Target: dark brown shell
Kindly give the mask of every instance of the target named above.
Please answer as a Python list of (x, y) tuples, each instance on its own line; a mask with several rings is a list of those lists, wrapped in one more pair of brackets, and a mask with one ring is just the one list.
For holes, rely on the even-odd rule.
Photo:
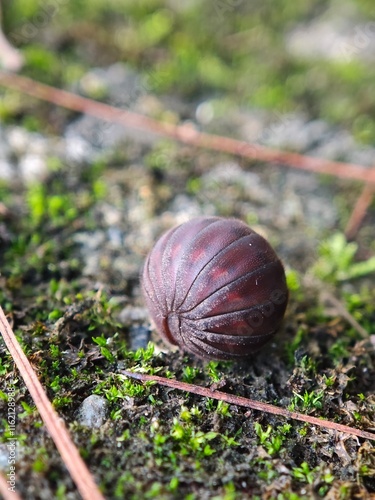
[(215, 359), (234, 359), (246, 356), (256, 351), (272, 338), (281, 322), (287, 305), (288, 293), (283, 265), (267, 241), (240, 220), (215, 217), (199, 217), (169, 230), (157, 242), (146, 259), (142, 280), (143, 293), (152, 318), (159, 333), (165, 340), (201, 357)]

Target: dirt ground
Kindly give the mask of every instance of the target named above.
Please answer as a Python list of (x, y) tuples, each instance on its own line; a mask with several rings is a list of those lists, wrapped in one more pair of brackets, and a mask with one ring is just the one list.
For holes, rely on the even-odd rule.
[[(145, 254), (161, 231), (197, 213), (215, 213), (246, 218), (251, 216), (251, 199), (243, 182), (216, 181), (214, 194), (206, 176), (220, 160), (210, 153), (177, 148), (175, 162), (183, 165), (165, 172), (141, 165), (143, 149), (123, 146), (129, 157), (123, 162), (102, 167), (94, 176), (88, 166), (73, 174), (64, 168), (48, 177), (44, 202), (66, 194), (65, 186), (70, 183), (70, 194), (63, 211), (52, 220), (46, 211), (36, 218), (36, 207), (25, 207), (25, 196), (19, 186), (5, 198), (2, 239), (2, 301), (12, 320), (15, 330), (57, 410), (66, 421), (74, 439), (107, 498), (315, 498), (366, 498), (375, 491), (373, 443), (275, 416), (225, 404), (154, 385), (145, 387), (118, 375), (121, 369), (137, 369), (202, 385), (219, 387), (224, 391), (293, 409), (371, 431), (374, 417), (374, 347), (370, 340), (365, 340), (335, 311), (318, 301), (321, 286), (335, 293), (335, 286), (314, 281), (303, 273), (307, 261), (313, 262), (315, 238), (305, 236), (311, 230), (304, 220), (281, 225), (272, 222), (272, 202), (263, 205), (264, 220), (255, 225), (273, 242), (293, 279), (289, 306), (282, 329), (270, 344), (247, 362), (207, 362), (168, 349), (153, 332), (148, 346), (150, 321), (140, 293), (139, 274)], [(2, 350), (2, 390), (5, 394), (14, 385), (17, 391), (18, 485), (26, 498), (78, 498), (66, 471), (3, 345)], [(307, 174), (297, 174), (280, 166), (242, 166), (242, 176), (249, 175), (282, 206), (281, 193), (288, 192), (288, 178), (305, 177), (305, 182), (320, 182)], [(98, 428), (81, 420), (80, 405), (92, 393), (102, 397), (105, 413)], [(356, 292), (356, 285), (346, 285), (345, 293), (355, 294), (358, 302), (366, 289), (369, 302), (355, 306), (371, 324), (371, 291), (365, 280)], [(185, 190), (190, 178), (201, 181), (199, 196)], [(96, 199), (87, 195), (98, 180), (104, 187)], [(67, 222), (66, 207), (81, 205), (73, 220)], [(338, 190), (337, 181), (324, 186), (327, 196)]]

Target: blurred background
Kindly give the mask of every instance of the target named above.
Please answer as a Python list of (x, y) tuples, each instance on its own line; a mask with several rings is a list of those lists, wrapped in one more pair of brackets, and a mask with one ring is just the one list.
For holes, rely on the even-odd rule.
[[(375, 139), (373, 84), (375, 49), (375, 19), (371, 0), (311, 0), (298, 4), (285, 0), (274, 2), (270, 0), (247, 2), (239, 0), (176, 1), (146, 0), (141, 2), (113, 0), (95, 0), (91, 2), (60, 0), (45, 2), (34, 0), (2, 0), (4, 29), (11, 42), (22, 50), (25, 61), (24, 73), (45, 82), (61, 87), (74, 87), (94, 67), (105, 67), (120, 62), (146, 79), (150, 90), (157, 94), (182, 99), (191, 112), (198, 103), (208, 99), (213, 101), (216, 117), (224, 114), (233, 107), (268, 110), (273, 113), (299, 113), (311, 119), (322, 119), (345, 128), (362, 144), (373, 144)], [(58, 117), (46, 123), (43, 109), (25, 108), (16, 95), (2, 93), (1, 117), (5, 121), (18, 118), (28, 130), (46, 130), (52, 133), (62, 132)], [(85, 91), (95, 98), (104, 98), (108, 90), (98, 82), (86, 81)]]

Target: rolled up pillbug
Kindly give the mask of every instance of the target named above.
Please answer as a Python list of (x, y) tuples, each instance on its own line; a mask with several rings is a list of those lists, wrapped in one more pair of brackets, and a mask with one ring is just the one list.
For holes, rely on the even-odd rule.
[(202, 358), (225, 360), (245, 357), (257, 351), (273, 337), (281, 323), (287, 306), (288, 294), (284, 269), (280, 260), (268, 242), (239, 219), (215, 217), (198, 217), (167, 231), (157, 242), (146, 258), (141, 281), (143, 293), (152, 319), (158, 332), (164, 340)]

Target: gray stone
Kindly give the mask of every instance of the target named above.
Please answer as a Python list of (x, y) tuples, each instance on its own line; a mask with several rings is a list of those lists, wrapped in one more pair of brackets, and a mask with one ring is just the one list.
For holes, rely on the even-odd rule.
[(349, 1), (342, 1), (336, 6), (334, 0), (331, 6), (321, 15), (307, 24), (302, 24), (293, 28), (285, 37), (285, 46), (287, 51), (295, 57), (311, 60), (318, 59), (325, 59), (345, 62), (347, 63), (356, 60), (375, 61), (375, 22), (360, 18), (359, 11), (354, 3)]
[(286, 149), (298, 152), (305, 152), (316, 145), (323, 141), (325, 137), (329, 132), (328, 124), (320, 120), (316, 120), (308, 121), (305, 117), (297, 115), (280, 116), (278, 120), (268, 125), (263, 131), (259, 139), (259, 143), (279, 149)]
[(14, 168), (10, 161), (11, 148), (9, 146), (7, 139), (6, 134), (4, 130), (0, 124), (0, 179), (7, 180), (11, 180), (14, 176)]
[(129, 108), (133, 105), (140, 95), (146, 93), (146, 89), (142, 87), (142, 82), (138, 74), (129, 67), (121, 63), (117, 63), (105, 68), (95, 68), (91, 70), (82, 77), (80, 83), (80, 90), (87, 95), (93, 87), (102, 90), (110, 104), (121, 107)]
[(82, 403), (78, 411), (77, 419), (80, 424), (92, 428), (99, 428), (103, 425), (106, 420), (108, 412), (108, 402), (102, 397), (94, 394), (87, 397)]
[(98, 231), (86, 232), (79, 232), (74, 235), (74, 241), (81, 245), (81, 253), (84, 259), (85, 264), (82, 271), (84, 275), (89, 276), (94, 276), (98, 274), (100, 270), (100, 264), (101, 248), (105, 245), (106, 241), (106, 236), (103, 231), (97, 230)]
[[(25, 455), (25, 451), (18, 441), (12, 440), (7, 440), (9, 441), (0, 444), (0, 470), (8, 472), (9, 470), (9, 460), (14, 457), (13, 453), (15, 452), (15, 457), (16, 463), (22, 459)], [(15, 445), (15, 451), (13, 446)]]
[(135, 351), (141, 348), (146, 349), (150, 339), (151, 333), (150, 329), (148, 327), (140, 325), (130, 326), (129, 332), (130, 350)]
[(8, 181), (12, 179), (14, 176), (14, 169), (10, 162), (9, 162), (4, 159), (0, 158), (0, 179)]
[[(126, 110), (134, 110), (138, 101), (149, 92), (148, 85), (131, 69), (125, 65), (118, 63), (106, 68), (95, 68), (82, 77), (78, 87), (82, 92), (90, 95), (95, 89), (100, 91), (108, 104)], [(83, 115), (69, 125), (65, 131), (65, 136), (68, 141), (75, 141), (79, 138), (87, 143), (82, 149), (93, 148), (92, 154), (99, 153), (106, 149), (115, 147), (129, 138), (145, 143), (152, 143), (158, 138), (155, 134), (144, 131), (140, 131), (114, 122), (110, 122), (88, 115)], [(75, 142), (72, 152), (77, 156), (84, 145)]]
[(46, 158), (39, 154), (27, 154), (21, 158), (18, 167), (19, 173), (21, 177), (25, 182), (30, 183), (35, 181), (39, 181), (43, 180), (46, 176), (48, 172), (48, 166), (47, 168)]
[(143, 307), (138, 307), (128, 306), (121, 310), (118, 316), (118, 319), (122, 324), (127, 325), (131, 324), (135, 322), (147, 322), (149, 317), (147, 309)]
[(70, 128), (69, 125), (66, 131), (64, 140), (65, 148), (64, 154), (67, 161), (82, 162), (91, 162), (95, 159), (96, 153), (93, 147), (89, 142), (79, 135), (79, 131), (74, 128)]
[(254, 202), (265, 204), (272, 200), (272, 193), (263, 183), (260, 177), (257, 173), (246, 171), (234, 162), (229, 162), (221, 163), (202, 176), (202, 189), (198, 196), (205, 197), (210, 200), (212, 196), (216, 196), (217, 190), (226, 186), (233, 186), (239, 188), (234, 191), (230, 190), (228, 195), (237, 198), (239, 189), (247, 199)]

